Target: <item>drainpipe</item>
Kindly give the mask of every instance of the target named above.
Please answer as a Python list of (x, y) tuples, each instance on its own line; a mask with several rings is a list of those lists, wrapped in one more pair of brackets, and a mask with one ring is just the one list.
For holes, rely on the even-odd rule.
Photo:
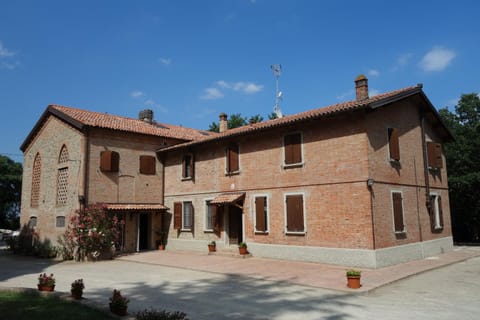
[(84, 165), (83, 192), (83, 208), (80, 209), (82, 209), (86, 207), (88, 203), (88, 194), (89, 176), (89, 172), (90, 150), (90, 146), (89, 131), (87, 127), (85, 130), (85, 148)]

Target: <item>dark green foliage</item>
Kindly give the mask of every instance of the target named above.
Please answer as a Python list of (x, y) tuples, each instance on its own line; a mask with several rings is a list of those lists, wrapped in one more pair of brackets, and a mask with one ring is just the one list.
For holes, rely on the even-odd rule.
[[(232, 115), (228, 117), (227, 124), (228, 129), (231, 129), (239, 127), (244, 126), (251, 122), (254, 123), (258, 123), (264, 121), (264, 118), (259, 114), (254, 115), (248, 118), (248, 122), (246, 117), (242, 117), (240, 112), (236, 114), (232, 114)], [(217, 132), (219, 132), (219, 124), (216, 122), (212, 122), (209, 126), (208, 131)], [(269, 120), (271, 120), (277, 118), (276, 113), (272, 113), (268, 115)]]
[(22, 175), (22, 165), (5, 156), (0, 155), (0, 229), (7, 229), (16, 230), (20, 227), (18, 214), (19, 214), (20, 209)]
[(438, 111), (442, 119), (452, 132), (456, 141), (445, 145), (445, 150), (449, 178), (450, 204), (452, 215), (452, 225), (454, 240), (457, 242), (480, 242), (480, 129), (480, 97), (475, 93), (463, 94), (453, 114), (446, 107)]
[(142, 311), (136, 313), (136, 316), (135, 314), (137, 320), (188, 320), (187, 316), (185, 313), (178, 311), (173, 312), (169, 312), (164, 310), (160, 311), (159, 311), (152, 308), (150, 309), (146, 309)]
[(26, 225), (24, 225), (21, 230), (19, 236), (10, 238), (8, 241), (8, 245), (13, 252), (17, 254), (31, 255), (36, 256), (42, 258), (55, 258), (57, 254), (57, 248), (53, 245), (49, 239), (45, 239), (41, 240), (36, 232), (31, 228)]

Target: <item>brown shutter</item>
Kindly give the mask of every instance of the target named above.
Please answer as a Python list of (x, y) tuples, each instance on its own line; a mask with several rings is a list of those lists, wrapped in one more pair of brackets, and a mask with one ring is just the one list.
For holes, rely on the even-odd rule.
[(180, 230), (182, 226), (182, 203), (180, 202), (175, 202), (174, 205), (174, 229)]
[(239, 149), (238, 145), (234, 144), (236, 145), (230, 145), (228, 148), (227, 155), (228, 159), (227, 163), (228, 169), (227, 167), (227, 172), (235, 172), (239, 170), (238, 156), (239, 152), (238, 149)]
[(215, 220), (213, 221), (214, 225), (214, 230), (219, 234), (223, 227), (223, 213), (224, 207), (222, 206), (218, 206), (217, 208), (216, 204), (214, 207), (216, 208), (215, 211)]
[(429, 167), (436, 168), (441, 168), (443, 167), (442, 154), (442, 145), (439, 143), (429, 142), (427, 143), (428, 163)]
[(395, 232), (403, 232), (404, 230), (403, 211), (402, 198), (402, 194), (397, 192), (393, 192), (392, 195), (393, 206), (394, 214), (394, 220)]
[(191, 154), (190, 159), (190, 174), (192, 179), (194, 179), (195, 175), (195, 163), (194, 154)]
[(287, 135), (284, 138), (285, 160), (285, 164), (293, 164), (300, 163), (302, 162), (301, 147), (301, 134), (297, 133), (299, 134), (295, 134)]
[(156, 172), (156, 161), (154, 156), (142, 155), (141, 155), (139, 159), (140, 161), (140, 173), (143, 174), (154, 175)]
[(213, 204), (209, 204), (208, 206), (211, 211), (211, 225), (214, 230), (217, 229), (216, 223), (217, 217), (217, 206)]
[(182, 178), (186, 178), (186, 173), (187, 169), (186, 171), (187, 161), (187, 156), (184, 155), (182, 159)]
[(434, 202), (435, 196), (429, 196), (430, 208), (429, 206), (428, 210), (430, 221), (431, 232), (435, 232), (435, 213)]
[(119, 155), (117, 152), (113, 151), (102, 151), (100, 154), (100, 167), (101, 171), (108, 172), (118, 172), (119, 168)]
[(255, 228), (257, 231), (261, 231), (265, 232), (266, 230), (266, 217), (264, 208), (265, 208), (266, 197), (256, 197), (255, 200), (255, 211), (256, 223)]
[(440, 226), (443, 230), (444, 224), (443, 215), (443, 211), (441, 199), (441, 196), (438, 196), (438, 202), (439, 218)]
[(303, 195), (292, 195), (286, 197), (287, 213), (287, 231), (294, 232), (304, 232), (303, 209)]
[(389, 143), (390, 159), (392, 159), (398, 161), (400, 160), (399, 138), (399, 133), (397, 128), (388, 128)]

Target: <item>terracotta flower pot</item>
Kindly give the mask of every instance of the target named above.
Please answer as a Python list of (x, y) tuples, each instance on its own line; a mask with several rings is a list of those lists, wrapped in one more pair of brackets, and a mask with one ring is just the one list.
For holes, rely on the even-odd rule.
[(209, 244), (208, 246), (209, 252), (215, 252), (216, 250), (216, 245)]
[(79, 300), (82, 298), (83, 292), (84, 291), (78, 290), (71, 290), (71, 295), (74, 299)]
[(360, 276), (347, 276), (347, 285), (349, 288), (356, 289), (360, 288), (361, 284), (360, 283)]
[(41, 291), (51, 292), (54, 291), (55, 285), (39, 285), (41, 284), (37, 285), (38, 286), (38, 290)]
[(161, 244), (159, 245), (158, 246), (158, 250), (163, 250), (161, 251), (165, 250), (165, 245)]
[(242, 255), (244, 255), (248, 253), (247, 248), (245, 247), (239, 247), (239, 253)]

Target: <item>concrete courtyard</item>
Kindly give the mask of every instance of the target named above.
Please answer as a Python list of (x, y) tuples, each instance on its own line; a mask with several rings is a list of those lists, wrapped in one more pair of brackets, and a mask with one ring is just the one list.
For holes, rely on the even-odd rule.
[[(53, 261), (12, 255), (4, 251), (0, 256), (0, 287), (20, 287), (35, 288), (40, 272), (54, 273), (57, 282), (56, 291), (69, 292), (71, 281), (82, 277), (86, 283), (85, 301), (106, 309), (112, 289), (119, 289), (131, 300), (128, 311), (133, 312), (150, 307), (158, 309), (179, 310), (187, 313), (191, 320), (222, 319), (399, 319), (478, 319), (480, 308), (478, 301), (480, 293), (480, 248), (467, 248), (472, 257), (458, 262), (417, 274), (401, 280), (362, 292), (351, 290), (340, 291), (318, 287), (315, 282), (300, 284), (299, 279), (312, 279), (322, 277), (337, 277), (330, 270), (338, 270), (344, 272), (344, 268), (311, 264), (297, 268), (297, 279), (290, 273), (287, 277), (273, 276), (265, 271), (242, 273), (241, 267), (248, 268), (248, 264), (265, 263), (264, 259), (240, 259), (223, 257), (211, 265), (212, 270), (208, 271), (202, 261), (210, 262), (219, 257), (203, 256), (197, 258), (187, 253), (168, 253), (170, 260), (177, 259), (176, 266), (168, 266), (157, 263), (151, 258), (163, 254), (159, 252), (147, 252), (111, 261), (89, 262), (82, 263)], [(284, 261), (268, 260), (270, 270), (285, 268)], [(184, 260), (197, 259), (196, 265), (178, 265)], [(344, 279), (331, 280), (340, 283), (344, 288)], [(366, 272), (372, 272), (370, 279), (375, 279), (374, 269)], [(144, 262), (146, 256), (155, 263)], [(224, 266), (222, 271), (217, 269), (220, 264)], [(252, 261), (245, 264), (244, 260)]]

